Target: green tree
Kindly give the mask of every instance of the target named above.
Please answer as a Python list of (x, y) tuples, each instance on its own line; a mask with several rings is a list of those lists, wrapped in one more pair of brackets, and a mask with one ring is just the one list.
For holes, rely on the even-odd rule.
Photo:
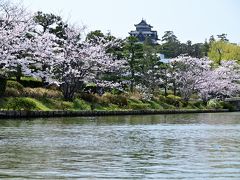
[(98, 42), (99, 38), (105, 38), (105, 35), (100, 31), (102, 30), (94, 30), (96, 31), (92, 31), (87, 34), (86, 39), (86, 40), (91, 42), (96, 43)]
[(150, 43), (144, 43), (143, 46), (143, 56), (139, 65), (141, 68), (141, 72), (140, 70), (141, 76), (140, 83), (147, 88), (150, 94), (154, 94), (159, 88), (162, 82), (161, 82), (160, 78), (161, 74), (162, 62), (160, 62), (160, 58), (157, 52), (157, 47)]
[(202, 50), (203, 56), (208, 56), (208, 52), (210, 47), (210, 43), (206, 42), (208, 41), (206, 39), (203, 45)]
[(209, 58), (215, 61), (216, 64), (220, 65), (222, 60), (237, 60), (240, 64), (240, 46), (235, 44), (230, 43), (226, 41), (219, 40), (211, 43), (210, 48), (208, 54)]
[(129, 73), (130, 87), (130, 91), (133, 92), (134, 88), (135, 85), (138, 80), (139, 82), (139, 73), (141, 60), (143, 57), (143, 44), (139, 43), (137, 38), (131, 36), (127, 38), (124, 45), (124, 56), (128, 62), (129, 66)]
[(203, 44), (201, 43), (195, 43), (197, 44), (193, 44), (192, 47), (193, 51), (191, 55), (193, 57), (202, 58), (203, 56)]
[(180, 42), (174, 34), (173, 31), (166, 31), (163, 37), (162, 36), (162, 41), (165, 42), (161, 45), (161, 49), (160, 52), (165, 55), (165, 57), (169, 58), (173, 58), (179, 56), (181, 53), (180, 48), (181, 50), (180, 46)]
[(145, 45), (143, 46), (154, 46), (154, 45), (150, 37), (146, 37), (143, 44)]
[(209, 44), (210, 44), (215, 41), (215, 39), (213, 35), (211, 35), (209, 39)]
[(55, 34), (57, 37), (65, 39), (66, 37), (65, 30), (68, 26), (67, 24), (63, 22), (62, 18), (51, 13), (50, 14), (41, 12), (42, 11), (38, 11), (34, 17), (34, 21), (43, 27), (43, 32), (44, 34), (47, 30), (51, 33)]
[(227, 34), (223, 33), (219, 35), (217, 35), (217, 36), (220, 41), (230, 42), (229, 41), (227, 38)]
[(185, 43), (187, 44), (183, 43), (179, 46), (181, 47), (180, 54), (185, 54), (189, 56), (194, 57), (200, 58), (204, 56), (205, 52), (203, 51), (207, 51), (204, 48), (204, 44), (200, 43), (192, 44), (193, 43), (189, 40)]
[(123, 57), (123, 47), (124, 43), (122, 39), (119, 39), (112, 35), (111, 34), (110, 32), (106, 34), (105, 34), (100, 30), (96, 30), (88, 33), (85, 40), (90, 42), (93, 43), (99, 43), (99, 41), (101, 38), (103, 42), (104, 40), (106, 43), (110, 41), (114, 41), (116, 45), (112, 45), (108, 47), (107, 48), (107, 53), (109, 53), (113, 55), (115, 59), (122, 59)]

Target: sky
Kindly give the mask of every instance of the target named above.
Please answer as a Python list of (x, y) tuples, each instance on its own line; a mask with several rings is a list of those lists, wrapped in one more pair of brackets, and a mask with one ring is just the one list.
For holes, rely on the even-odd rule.
[(105, 33), (109, 32), (113, 35), (120, 38), (125, 38), (131, 30), (135, 30), (134, 24), (138, 23), (143, 19), (153, 26), (153, 30), (158, 32), (159, 40), (163, 36), (164, 32), (169, 30), (174, 32), (174, 33), (182, 43), (190, 40), (194, 43), (203, 42), (211, 36), (226, 33), (229, 40), (235, 43), (240, 43), (240, 0), (21, 0), (27, 9), (33, 12), (40, 11), (47, 13), (53, 13), (62, 16), (64, 20), (67, 20), (71, 23), (81, 27), (86, 26), (85, 34), (93, 30), (100, 30)]

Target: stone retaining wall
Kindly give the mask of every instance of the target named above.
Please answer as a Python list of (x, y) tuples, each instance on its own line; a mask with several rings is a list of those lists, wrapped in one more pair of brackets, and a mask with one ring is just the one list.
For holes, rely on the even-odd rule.
[(220, 110), (140, 110), (120, 111), (16, 111), (10, 110), (12, 111), (5, 111), (7, 110), (0, 111), (0, 119), (15, 118), (27, 118), (46, 117), (68, 117), (87, 116), (101, 116), (120, 115), (138, 115), (157, 114), (172, 114), (191, 113), (208, 113), (225, 112), (229, 112), (228, 110), (224, 109)]

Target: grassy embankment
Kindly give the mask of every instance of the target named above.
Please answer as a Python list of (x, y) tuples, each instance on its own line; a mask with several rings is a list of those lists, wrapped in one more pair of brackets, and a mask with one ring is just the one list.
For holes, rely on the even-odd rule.
[(141, 100), (139, 93), (129, 94), (125, 94), (117, 95), (106, 93), (102, 96), (99, 96), (95, 94), (80, 93), (76, 95), (76, 98), (72, 102), (64, 101), (61, 93), (56, 87), (42, 88), (40, 82), (36, 80), (28, 79), (22, 79), (21, 84), (13, 80), (8, 80), (6, 90), (4, 96), (0, 100), (0, 110), (41, 110), (45, 111), (56, 110), (71, 110), (75, 111), (84, 110), (129, 110), (152, 109), (162, 110), (169, 109), (221, 109), (225, 108), (230, 109), (230, 105), (222, 102), (210, 101), (207, 105), (203, 103), (196, 100), (191, 101), (187, 104), (182, 101), (180, 97), (171, 95), (164, 97), (163, 95), (159, 95), (153, 98), (151, 101)]

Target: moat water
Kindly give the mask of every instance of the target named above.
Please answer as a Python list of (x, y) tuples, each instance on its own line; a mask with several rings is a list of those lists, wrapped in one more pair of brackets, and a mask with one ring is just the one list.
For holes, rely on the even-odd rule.
[(129, 116), (90, 117), (68, 118), (63, 118), (8, 120), (0, 120), (0, 179), (6, 178), (15, 179), (102, 179), (205, 179), (240, 179), (240, 113), (207, 113), (202, 114), (161, 115)]

